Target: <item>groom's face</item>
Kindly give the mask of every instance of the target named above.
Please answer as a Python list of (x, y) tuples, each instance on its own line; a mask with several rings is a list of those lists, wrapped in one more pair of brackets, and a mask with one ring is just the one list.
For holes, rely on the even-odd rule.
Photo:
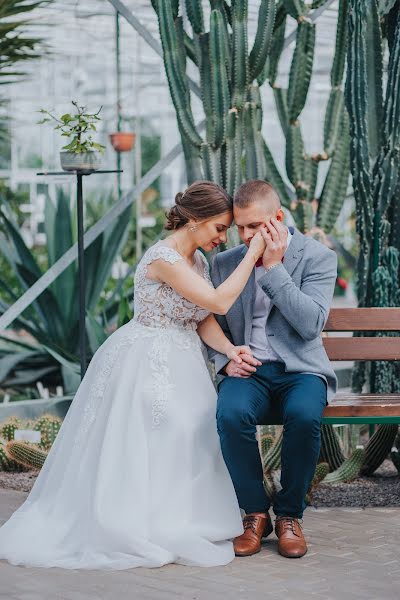
[(234, 205), (234, 220), (237, 226), (240, 238), (244, 242), (246, 246), (249, 246), (251, 239), (271, 218), (275, 218), (281, 222), (283, 221), (284, 215), (283, 211), (273, 198), (267, 196), (266, 198), (260, 198), (253, 201), (246, 208), (240, 208)]

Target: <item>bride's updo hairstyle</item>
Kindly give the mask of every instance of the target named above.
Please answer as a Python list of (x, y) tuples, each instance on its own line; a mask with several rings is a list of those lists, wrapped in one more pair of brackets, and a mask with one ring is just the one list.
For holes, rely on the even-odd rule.
[(190, 220), (197, 221), (201, 221), (227, 212), (232, 211), (233, 203), (232, 197), (220, 186), (212, 182), (203, 180), (193, 182), (183, 193), (177, 193), (175, 199), (175, 203), (166, 215), (167, 221), (165, 225), (165, 230), (176, 230), (187, 224)]

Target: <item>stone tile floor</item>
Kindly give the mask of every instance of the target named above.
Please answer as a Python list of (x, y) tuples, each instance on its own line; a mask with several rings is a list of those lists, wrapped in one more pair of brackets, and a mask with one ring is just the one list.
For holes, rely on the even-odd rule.
[[(395, 600), (400, 598), (400, 508), (334, 508), (306, 509), (303, 526), (310, 550), (302, 559), (286, 559), (277, 554), (277, 543), (274, 534), (270, 537), (260, 553), (252, 557), (236, 559), (226, 567), (210, 568), (196, 568), (171, 565), (157, 569), (134, 569), (116, 572), (49, 569), (17, 567), (0, 560), (0, 600), (7, 600), (242, 600), (275, 599), (296, 600)], [(27, 493), (10, 490), (0, 490), (0, 525), (23, 502)]]

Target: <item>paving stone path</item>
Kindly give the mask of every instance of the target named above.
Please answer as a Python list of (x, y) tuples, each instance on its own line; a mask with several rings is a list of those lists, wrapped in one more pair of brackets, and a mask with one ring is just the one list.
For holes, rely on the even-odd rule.
[[(287, 559), (278, 555), (276, 537), (272, 535), (259, 554), (246, 558), (237, 558), (226, 567), (210, 568), (196, 568), (171, 565), (156, 569), (134, 569), (116, 572), (51, 569), (16, 567), (0, 559), (0, 600), (241, 600), (259, 600), (263, 599), (306, 600), (314, 599), (329, 600), (394, 600), (400, 597), (400, 508), (383, 508), (333, 508), (307, 509), (303, 524), (309, 547), (308, 553), (302, 559)], [(27, 493), (0, 489), (0, 525), (23, 502)]]

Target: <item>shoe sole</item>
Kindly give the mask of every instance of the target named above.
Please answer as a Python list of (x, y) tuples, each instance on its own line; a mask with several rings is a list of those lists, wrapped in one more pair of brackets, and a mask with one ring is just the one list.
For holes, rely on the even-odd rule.
[[(271, 522), (266, 528), (262, 536), (261, 543), (261, 544), (265, 543), (262, 541), (265, 540), (273, 531), (273, 526)], [(236, 553), (235, 551), (235, 556), (240, 557), (244, 557), (253, 555), (258, 553), (261, 551), (261, 547), (257, 550), (252, 552), (242, 553)]]
[(300, 558), (304, 556), (307, 552), (307, 550), (302, 554), (295, 555), (285, 554), (278, 549), (279, 554), (284, 557), (289, 558), (294, 558), (292, 559), (299, 558)]

